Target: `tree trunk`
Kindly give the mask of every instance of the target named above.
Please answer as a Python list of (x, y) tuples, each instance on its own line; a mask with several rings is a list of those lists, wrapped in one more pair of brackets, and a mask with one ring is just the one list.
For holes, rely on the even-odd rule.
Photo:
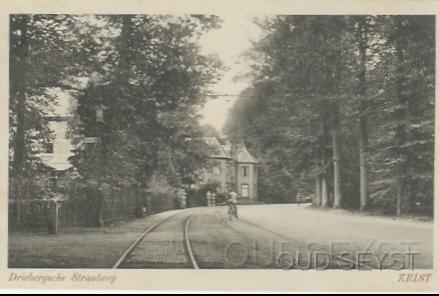
[(54, 235), (58, 234), (59, 222), (59, 209), (60, 205), (58, 202), (52, 201), (50, 202), (49, 203), (48, 228), (48, 232), (50, 235)]
[(105, 227), (104, 218), (105, 197), (105, 193), (102, 189), (103, 178), (104, 174), (106, 157), (105, 158), (106, 153), (103, 138), (103, 123), (100, 122), (96, 123), (99, 140), (98, 144), (98, 150), (99, 152), (97, 166), (97, 179), (98, 181), (96, 194), (98, 194), (98, 227)]
[(404, 190), (403, 185), (402, 175), (398, 168), (396, 184), (397, 189), (396, 208), (396, 215), (399, 217), (404, 212), (403, 207), (403, 202), (404, 198), (403, 194)]
[(105, 227), (104, 216), (104, 212), (105, 200), (104, 193), (100, 190), (99, 189), (97, 193), (98, 195), (98, 226), (102, 228)]
[(324, 208), (328, 207), (329, 203), (329, 198), (327, 184), (326, 176), (324, 174), (321, 179), (322, 181), (321, 188), (322, 200), (321, 204), (323, 208)]
[(321, 206), (322, 202), (322, 179), (321, 174), (318, 174), (315, 178), (315, 187), (316, 185), (315, 192), (315, 197), (313, 202), (314, 204), (314, 206)]
[(396, 202), (396, 212), (397, 216), (407, 213), (407, 197), (405, 191), (405, 155), (402, 147), (406, 142), (406, 132), (403, 119), (406, 117), (407, 99), (404, 93), (404, 56), (401, 41), (397, 40), (396, 45), (397, 66), (396, 81), (396, 88), (399, 107), (397, 111), (397, 116), (396, 120), (399, 122), (396, 131), (396, 141), (398, 161), (396, 172), (396, 187), (397, 191)]
[(341, 179), (340, 153), (340, 147), (338, 131), (334, 131), (333, 136), (333, 152), (334, 174), (334, 201), (333, 208), (340, 208), (342, 205)]
[(407, 197), (405, 193), (405, 156), (401, 150), (400, 146), (402, 146), (405, 142), (405, 131), (402, 127), (398, 127), (397, 132), (397, 140), (399, 153), (398, 151), (398, 162), (396, 172), (396, 185), (397, 193), (396, 202), (397, 200), (396, 208), (396, 212), (397, 216), (407, 213)]
[(343, 204), (343, 200), (341, 184), (342, 184), (341, 165), (340, 160), (341, 156), (340, 139), (341, 134), (340, 127), (340, 110), (339, 106), (340, 102), (336, 99), (340, 92), (340, 86), (342, 78), (342, 71), (340, 65), (337, 63), (335, 63), (331, 66), (333, 67), (332, 74), (330, 78), (333, 88), (332, 92), (333, 96), (333, 99), (330, 106), (331, 114), (331, 125), (332, 147), (333, 175), (333, 199), (332, 206), (334, 209), (341, 208)]
[(316, 185), (316, 192), (319, 196), (319, 205), (323, 208), (329, 207), (329, 200), (327, 178), (327, 168), (329, 160), (327, 149), (328, 135), (328, 111), (329, 109), (326, 101), (324, 99), (321, 103), (321, 107), (320, 114), (321, 120), (320, 125), (321, 135), (319, 139), (318, 146), (317, 158), (320, 162), (320, 171), (317, 176)]
[(342, 182), (341, 171), (340, 154), (341, 152), (339, 138), (339, 109), (337, 103), (334, 107), (333, 112), (334, 119), (333, 123), (332, 134), (333, 161), (334, 183), (334, 197), (333, 208), (341, 208), (343, 200), (342, 199), (342, 191), (341, 186)]
[(11, 88), (11, 100), (15, 99), (17, 103), (16, 110), (17, 128), (14, 140), (14, 154), (13, 173), (15, 181), (14, 185), (15, 187), (15, 218), (18, 226), (20, 224), (21, 216), (21, 208), (19, 200), (23, 192), (25, 191), (24, 176), (25, 156), (26, 152), (25, 148), (26, 112), (26, 78), (27, 64), (29, 52), (28, 32), (28, 27), (29, 15), (19, 15), (17, 22), (17, 27), (20, 32), (20, 36), (16, 44), (16, 52), (17, 56), (15, 72), (11, 72), (11, 78), (14, 82), (14, 87)]
[(368, 179), (367, 156), (367, 145), (368, 147), (367, 138), (367, 123), (366, 118), (361, 117), (360, 122), (360, 141), (359, 145), (360, 167), (360, 211), (366, 210), (368, 203)]
[(367, 154), (368, 146), (368, 137), (366, 109), (365, 105), (366, 87), (366, 69), (367, 58), (366, 54), (368, 41), (367, 30), (367, 21), (364, 17), (360, 17), (358, 24), (358, 46), (360, 59), (359, 70), (359, 74), (358, 76), (359, 80), (358, 93), (360, 102), (359, 103), (359, 112), (360, 116), (359, 125), (359, 155), (360, 177), (360, 211), (365, 210), (367, 206), (369, 197), (368, 192), (368, 186), (369, 188), (368, 179)]

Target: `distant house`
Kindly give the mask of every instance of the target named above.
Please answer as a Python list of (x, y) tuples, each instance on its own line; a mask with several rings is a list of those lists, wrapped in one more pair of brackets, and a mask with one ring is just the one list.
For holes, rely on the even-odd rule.
[(50, 167), (56, 171), (64, 171), (70, 169), (72, 166), (68, 160), (68, 159), (72, 154), (73, 146), (70, 140), (67, 135), (69, 117), (54, 117), (50, 123), (51, 128), (54, 133), (54, 140), (46, 146), (45, 152), (43, 155), (43, 160), (46, 165)]
[(242, 199), (251, 202), (257, 200), (257, 178), (257, 161), (248, 151), (244, 144), (233, 145), (227, 140), (223, 145), (216, 137), (207, 137), (203, 140), (210, 150), (210, 155), (214, 162), (212, 168), (204, 172), (204, 182), (219, 182), (219, 192), (228, 192), (232, 190), (238, 193)]
[[(228, 192), (232, 190), (238, 193), (242, 199), (251, 202), (257, 200), (257, 178), (257, 161), (249, 152), (244, 144), (233, 145), (228, 141), (224, 141), (220, 142), (216, 137), (207, 137), (203, 139), (209, 150), (209, 152), (214, 164), (212, 168), (203, 172), (203, 182), (219, 182), (219, 192)], [(55, 185), (58, 180), (74, 170), (69, 160), (72, 155), (75, 148), (68, 134), (69, 122), (73, 116), (74, 104), (74, 100), (68, 95), (62, 92), (58, 93), (59, 105), (56, 111), (56, 115), (51, 120), (50, 124), (54, 134), (54, 140), (48, 144), (45, 151), (42, 155), (43, 162), (52, 169), (52, 181)]]
[(65, 93), (61, 92), (57, 92), (58, 100), (58, 106), (56, 106), (55, 115), (50, 120), (50, 127), (54, 134), (54, 140), (46, 145), (45, 150), (41, 156), (43, 161), (48, 167), (52, 169), (52, 175), (51, 179), (53, 183), (57, 184), (57, 179), (62, 178), (65, 174), (73, 169), (72, 165), (69, 161), (69, 159), (73, 154), (74, 147), (68, 133), (69, 123), (72, 117), (72, 105), (73, 101), (71, 97)]

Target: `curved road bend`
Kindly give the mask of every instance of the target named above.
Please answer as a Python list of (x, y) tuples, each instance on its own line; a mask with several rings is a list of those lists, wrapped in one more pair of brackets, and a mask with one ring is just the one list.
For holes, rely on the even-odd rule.
[[(313, 257), (306, 255), (305, 244), (297, 241), (293, 241), (270, 231), (248, 223), (244, 221), (228, 221), (227, 210), (223, 207), (214, 207), (212, 208), (189, 209), (174, 216), (160, 224), (145, 236), (140, 242), (128, 255), (119, 268), (125, 269), (174, 268), (192, 268), (197, 267), (205, 269), (249, 269), (298, 268), (297, 264), (304, 269), (317, 268), (327, 262), (317, 262)], [(336, 257), (328, 268), (337, 268), (339, 261)], [(291, 266), (295, 259), (295, 267)]]

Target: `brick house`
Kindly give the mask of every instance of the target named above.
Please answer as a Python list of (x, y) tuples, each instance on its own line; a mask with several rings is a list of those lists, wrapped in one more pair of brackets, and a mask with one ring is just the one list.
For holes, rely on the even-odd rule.
[(227, 140), (223, 145), (216, 137), (208, 137), (204, 139), (205, 144), (209, 147), (211, 156), (214, 162), (212, 168), (204, 172), (203, 182), (218, 182), (219, 186), (218, 190), (221, 192), (228, 192), (232, 190), (238, 193), (241, 198), (241, 202), (256, 202), (258, 197), (257, 182), (258, 178), (257, 171), (257, 161), (248, 151), (244, 144), (233, 145)]

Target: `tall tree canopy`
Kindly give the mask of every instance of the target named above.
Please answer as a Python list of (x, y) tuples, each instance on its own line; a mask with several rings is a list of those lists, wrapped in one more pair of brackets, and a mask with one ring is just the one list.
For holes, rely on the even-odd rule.
[[(79, 142), (86, 137), (95, 137), (99, 140), (95, 148), (78, 151), (73, 160), (81, 175), (87, 181), (119, 187), (135, 187), (142, 191), (147, 189), (150, 178), (154, 175), (165, 176), (172, 185), (180, 186), (184, 183), (194, 183), (196, 178), (194, 173), (205, 164), (207, 156), (196, 139), (200, 139), (202, 132), (195, 107), (204, 103), (206, 87), (216, 79), (221, 68), (219, 61), (215, 57), (202, 55), (197, 41), (201, 34), (218, 26), (219, 19), (215, 17), (199, 16), (186, 16), (182, 17), (164, 16), (125, 15), (119, 16), (103, 17), (103, 20), (119, 30), (107, 48), (103, 48), (101, 55), (108, 57), (99, 69), (78, 101), (77, 117), (73, 128)], [(101, 122), (97, 122), (96, 111), (102, 109), (104, 116)], [(113, 67), (105, 66), (108, 61)]]
[(47, 197), (48, 193), (45, 178), (47, 169), (41, 160), (41, 155), (48, 143), (52, 141), (53, 135), (49, 125), (50, 118), (55, 115), (54, 112), (57, 102), (56, 90), (71, 90), (68, 81), (79, 74), (86, 63), (74, 54), (78, 49), (76, 32), (78, 28), (76, 17), (63, 15), (32, 15), (18, 14), (10, 16), (10, 95), (9, 99), (10, 173), (10, 196), (16, 200), (16, 218), (19, 222), (21, 214), (18, 199)]
[(233, 108), (224, 132), (232, 138), (244, 138), (251, 148), (263, 161), (260, 184), (268, 199), (278, 200), (288, 196), (292, 199), (313, 193), (316, 205), (327, 207), (376, 208), (399, 214), (414, 212), (426, 213), (432, 208), (433, 144), (434, 61), (434, 17), (426, 16), (276, 16), (259, 22), (264, 33), (248, 54), (252, 86), (244, 91)]
[[(36, 183), (40, 174), (44, 188), (45, 168), (42, 158), (45, 145), (54, 139), (49, 123), (53, 118), (59, 92), (69, 92), (75, 101), (76, 108), (69, 132), (78, 148), (71, 160), (78, 173), (80, 182), (95, 188), (109, 187), (118, 189), (133, 188), (141, 192), (147, 189), (149, 181), (153, 175), (160, 175), (175, 187), (196, 182), (196, 171), (205, 164), (207, 157), (197, 140), (203, 135), (197, 112), (200, 106), (205, 102), (207, 86), (218, 79), (222, 66), (216, 57), (202, 54), (198, 40), (203, 34), (220, 26), (220, 20), (217, 16), (201, 15), (184, 15), (180, 16), (162, 15), (11, 15), (10, 58), (10, 123), (11, 177), (17, 181), (15, 186), (11, 186), (11, 198), (36, 198), (35, 188), (22, 182)], [(96, 194), (98, 211), (100, 216), (104, 194)], [(40, 197), (47, 197), (49, 193), (45, 191)], [(26, 197), (23, 191), (30, 191)]]

